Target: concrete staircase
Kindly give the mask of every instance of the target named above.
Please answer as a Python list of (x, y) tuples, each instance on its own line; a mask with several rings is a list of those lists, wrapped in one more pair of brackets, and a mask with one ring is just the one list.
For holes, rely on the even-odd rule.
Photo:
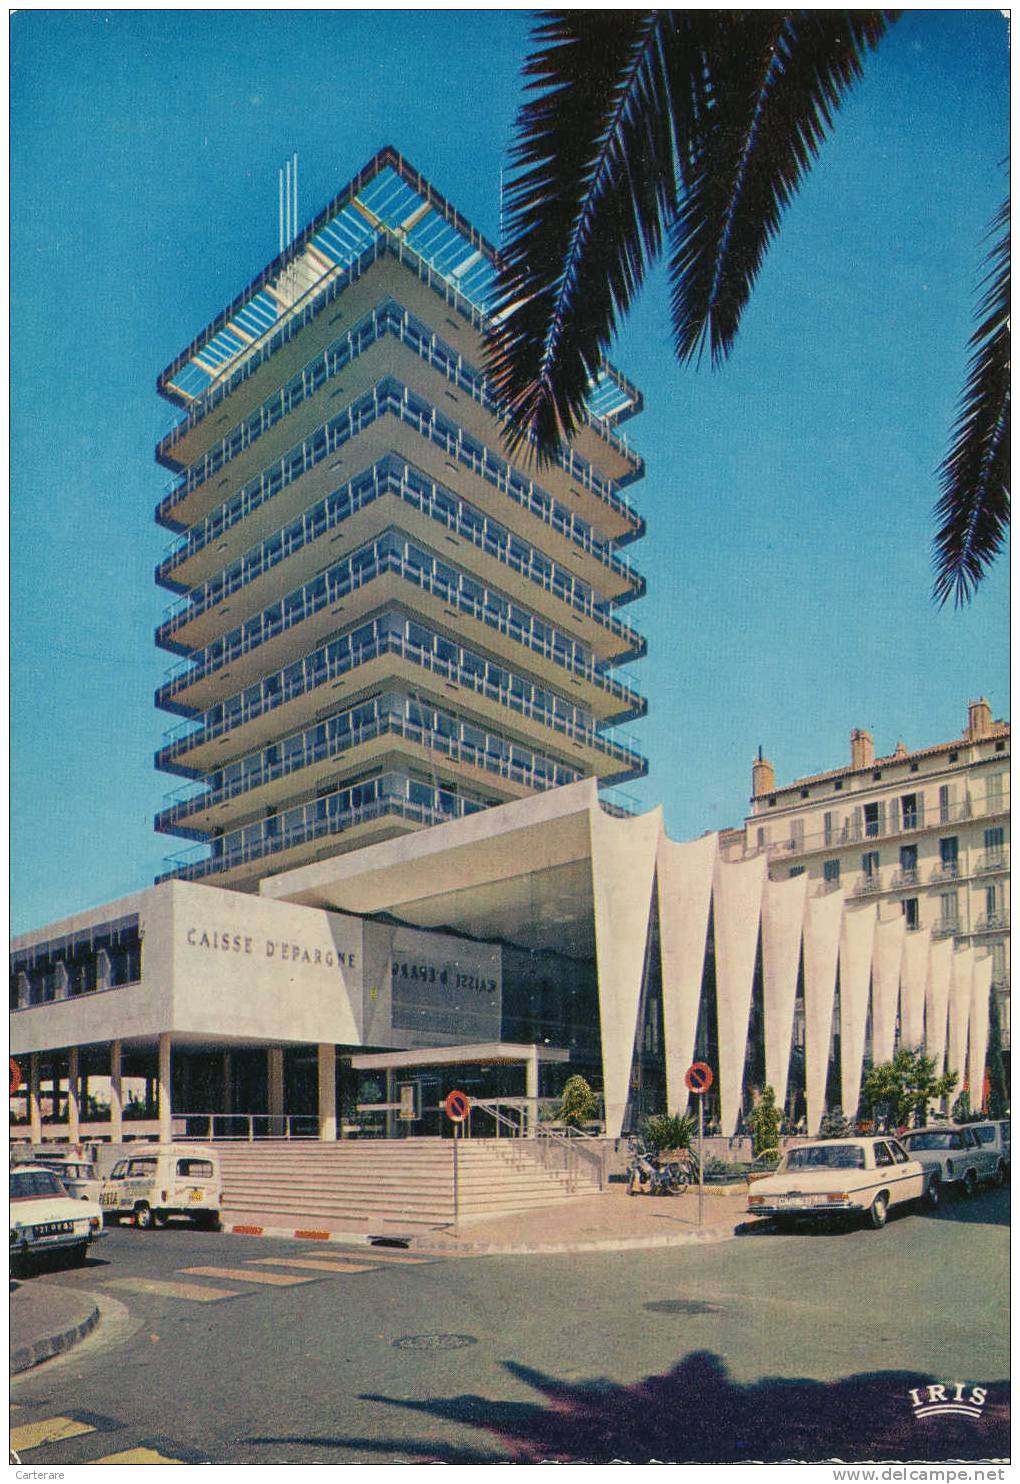
[[(417, 1138), (393, 1141), (378, 1140), (325, 1142), (261, 1140), (234, 1144), (217, 1141), (223, 1180), (222, 1214), (224, 1226), (251, 1224), (327, 1230), (409, 1231), (448, 1226), (454, 1222), (453, 1143), (450, 1139)], [(461, 1221), (559, 1204), (600, 1190), (596, 1168), (575, 1157), (573, 1173), (546, 1168), (531, 1139), (464, 1140), (458, 1150), (458, 1208)]]

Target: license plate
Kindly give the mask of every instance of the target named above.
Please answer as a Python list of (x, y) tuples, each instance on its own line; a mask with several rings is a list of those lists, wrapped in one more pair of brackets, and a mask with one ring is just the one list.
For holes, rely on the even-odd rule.
[(116, 1196), (112, 1193), (105, 1193), (100, 1196), (100, 1205), (104, 1207), (113, 1207), (116, 1202)]
[(190, 1194), (190, 1200), (196, 1202), (204, 1200), (204, 1190), (200, 1189), (193, 1189)]
[(36, 1228), (36, 1236), (43, 1237), (64, 1234), (73, 1232), (75, 1224), (71, 1221), (61, 1221), (44, 1224)]

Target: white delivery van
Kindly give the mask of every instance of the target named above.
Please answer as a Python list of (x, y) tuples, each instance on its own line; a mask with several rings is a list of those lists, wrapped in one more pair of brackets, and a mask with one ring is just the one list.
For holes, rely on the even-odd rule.
[(100, 1203), (105, 1219), (112, 1222), (128, 1217), (139, 1227), (145, 1229), (164, 1224), (169, 1217), (186, 1216), (197, 1226), (218, 1230), (221, 1199), (221, 1181), (218, 1155), (211, 1148), (186, 1144), (139, 1144), (136, 1151), (118, 1160), (103, 1182)]

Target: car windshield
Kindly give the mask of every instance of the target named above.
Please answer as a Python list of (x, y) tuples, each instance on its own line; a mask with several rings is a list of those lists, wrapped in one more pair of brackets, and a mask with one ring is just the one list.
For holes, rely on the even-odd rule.
[(60, 1176), (73, 1179), (85, 1179), (94, 1178), (91, 1166), (84, 1164), (61, 1162), (51, 1164), (47, 1163), (45, 1167)]
[(30, 1170), (28, 1171), (12, 1171), (10, 1175), (10, 1199), (21, 1199), (33, 1197), (64, 1197), (66, 1193), (58, 1178), (53, 1173), (43, 1170)]
[(952, 1131), (925, 1131), (909, 1135), (903, 1141), (908, 1149), (912, 1151), (941, 1150), (960, 1148), (960, 1137)]
[(861, 1146), (846, 1144), (825, 1144), (796, 1148), (789, 1151), (786, 1158), (786, 1170), (819, 1168), (842, 1169), (861, 1169), (865, 1167), (864, 1151)]
[(973, 1129), (978, 1140), (983, 1144), (992, 1144), (995, 1140), (995, 1131), (993, 1127), (989, 1126), (980, 1126)]
[(131, 1159), (126, 1173), (129, 1178), (138, 1178), (155, 1177), (156, 1169), (156, 1159)]

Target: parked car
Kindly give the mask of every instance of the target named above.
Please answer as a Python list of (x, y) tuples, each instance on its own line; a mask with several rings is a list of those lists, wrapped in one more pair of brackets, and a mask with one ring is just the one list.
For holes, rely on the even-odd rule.
[(884, 1227), (890, 1208), (914, 1201), (937, 1203), (940, 1190), (931, 1188), (926, 1170), (892, 1137), (860, 1137), (796, 1145), (788, 1150), (775, 1173), (755, 1181), (748, 1192), (748, 1214), (771, 1217), (778, 1228), (788, 1229), (804, 1218), (820, 1221), (848, 1215), (864, 1216), (873, 1228)]
[(187, 1216), (195, 1225), (209, 1229), (218, 1229), (221, 1200), (221, 1179), (218, 1155), (211, 1148), (186, 1144), (140, 1144), (137, 1152), (118, 1160), (103, 1183), (100, 1202), (105, 1218), (112, 1222), (128, 1216), (138, 1228), (147, 1229), (164, 1224), (170, 1217)]
[(103, 1235), (102, 1215), (98, 1202), (71, 1197), (54, 1171), (37, 1164), (21, 1164), (10, 1169), (10, 1248), (12, 1269), (24, 1268), (30, 1259), (45, 1252), (67, 1249), (74, 1263), (83, 1263), (91, 1243)]
[(102, 1185), (95, 1165), (88, 1158), (70, 1153), (47, 1153), (37, 1157), (35, 1163), (57, 1175), (69, 1195), (75, 1199), (91, 1201), (98, 1204)]
[(994, 1149), (999, 1156), (1002, 1164), (1000, 1184), (1010, 1179), (1011, 1167), (1010, 1140), (1010, 1120), (990, 1120), (969, 1125), (971, 1130), (982, 1145)]
[(993, 1149), (979, 1141), (969, 1125), (960, 1126), (943, 1123), (907, 1131), (902, 1137), (904, 1148), (930, 1172), (931, 1180), (967, 1196), (973, 1195), (981, 1182), (1001, 1182), (1000, 1168), (1001, 1160)]

